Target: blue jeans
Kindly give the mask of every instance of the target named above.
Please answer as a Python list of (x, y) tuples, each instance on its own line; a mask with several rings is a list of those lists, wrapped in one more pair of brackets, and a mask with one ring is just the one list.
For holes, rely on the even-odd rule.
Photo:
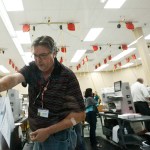
[(76, 125), (75, 124), (74, 128), (76, 132), (77, 136), (77, 142), (76, 149), (74, 150), (86, 150), (86, 148), (83, 135), (81, 134), (83, 133), (82, 130), (82, 124), (80, 123)]
[(42, 142), (35, 142), (34, 145), (33, 150), (74, 150), (76, 146), (77, 138), (77, 136), (75, 130), (73, 128), (69, 128), (69, 129), (64, 130), (49, 136), (49, 137), (46, 141)]

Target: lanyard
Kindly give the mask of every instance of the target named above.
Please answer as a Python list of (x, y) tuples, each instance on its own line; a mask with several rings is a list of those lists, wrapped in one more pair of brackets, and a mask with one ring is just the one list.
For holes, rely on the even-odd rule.
[(41, 101), (42, 109), (43, 107), (44, 95), (45, 91), (47, 91), (47, 88), (49, 84), (50, 80), (49, 79), (45, 87), (43, 88)]
[(48, 81), (44, 87), (41, 93), (41, 90), (36, 97), (34, 102), (32, 103), (35, 104), (36, 102), (36, 101), (39, 97), (41, 94), (41, 104), (43, 109), (44, 94), (46, 90), (47, 92), (47, 88), (49, 84), (50, 80), (48, 80)]

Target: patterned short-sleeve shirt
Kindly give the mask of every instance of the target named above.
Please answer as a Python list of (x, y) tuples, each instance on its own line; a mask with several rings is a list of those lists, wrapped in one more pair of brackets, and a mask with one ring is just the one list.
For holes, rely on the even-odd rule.
[[(44, 80), (42, 73), (38, 68), (35, 63), (36, 62), (32, 62), (28, 65), (30, 66), (25, 66), (19, 71), (25, 78), (26, 82), (29, 86), (28, 85), (29, 101), (28, 116), (31, 130), (38, 130), (36, 129), (47, 127), (56, 123), (60, 121), (66, 117), (70, 112), (77, 112), (84, 111), (85, 109), (84, 103), (83, 99), (78, 80), (73, 72), (62, 64), (59, 63), (55, 57), (54, 69), (51, 75), (47, 81)], [(44, 109), (48, 109), (49, 113), (47, 118), (38, 116), (38, 109), (42, 107), (42, 102), (43, 102), (43, 110)], [(42, 100), (42, 93), (46, 85), (47, 85), (47, 89), (44, 93), (43, 97), (43, 101)]]

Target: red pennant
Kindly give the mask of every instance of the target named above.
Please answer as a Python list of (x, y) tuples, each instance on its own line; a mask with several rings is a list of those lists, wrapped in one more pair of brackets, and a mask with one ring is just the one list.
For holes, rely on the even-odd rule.
[(76, 67), (77, 71), (79, 69), (77, 65)]
[(14, 62), (13, 64), (12, 62), (12, 68), (16, 67), (15, 66)]
[(111, 60), (112, 58), (112, 56), (110, 54), (108, 57), (108, 60)]
[(82, 65), (78, 64), (78, 68), (81, 68), (81, 66)]
[(61, 47), (61, 52), (66, 53), (66, 47)]
[(82, 65), (86, 64), (85, 63), (84, 59), (83, 61), (82, 59)]
[(127, 63), (130, 62), (130, 58), (126, 58), (126, 61)]
[(115, 64), (114, 67), (114, 69), (117, 69), (117, 64)]
[(134, 53), (132, 56), (132, 59), (136, 60), (134, 59), (136, 59), (136, 55)]
[(22, 28), (23, 32), (29, 32), (30, 30), (30, 25), (28, 24), (24, 24)]
[(95, 69), (97, 69), (97, 65), (95, 65)]
[(105, 65), (107, 63), (107, 59), (105, 57), (104, 62)]
[(126, 28), (130, 30), (133, 30), (134, 28), (134, 26), (132, 22), (126, 22)]
[(12, 60), (10, 58), (9, 60), (9, 65), (13, 64), (12, 63)]
[(15, 65), (15, 71), (18, 71), (18, 69)]
[(122, 48), (123, 50), (127, 50), (128, 49), (127, 44), (122, 44)]
[(86, 62), (88, 61), (88, 57), (86, 56), (84, 59), (85, 63)]
[(98, 50), (98, 46), (96, 45), (94, 45), (92, 46), (94, 51), (97, 51)]
[(61, 64), (63, 62), (63, 58), (61, 56), (60, 61)]
[(73, 23), (68, 23), (68, 30), (73, 31), (75, 31), (75, 24)]
[(100, 67), (101, 65), (99, 62), (97, 66)]
[(122, 63), (120, 62), (117, 64), (120, 66), (122, 66)]

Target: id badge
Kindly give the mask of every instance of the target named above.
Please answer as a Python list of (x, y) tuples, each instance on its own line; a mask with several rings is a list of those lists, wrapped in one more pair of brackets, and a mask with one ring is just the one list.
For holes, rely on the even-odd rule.
[(49, 112), (49, 110), (47, 109), (38, 108), (38, 115), (37, 113), (38, 116), (48, 118)]

